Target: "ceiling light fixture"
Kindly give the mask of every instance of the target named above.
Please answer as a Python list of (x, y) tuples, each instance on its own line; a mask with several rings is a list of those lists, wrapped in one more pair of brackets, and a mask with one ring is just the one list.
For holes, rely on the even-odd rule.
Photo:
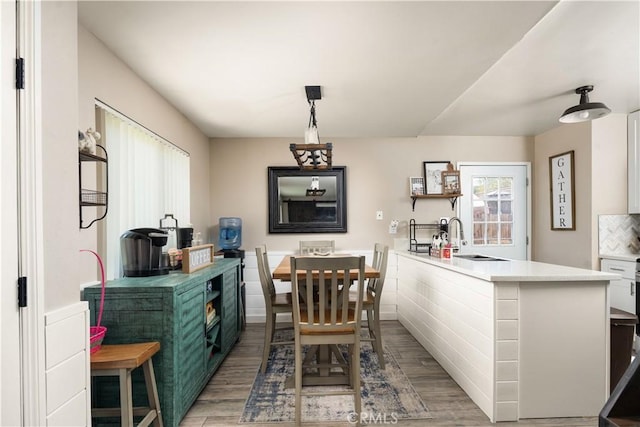
[(567, 109), (560, 118), (559, 121), (563, 123), (574, 123), (588, 121), (603, 117), (611, 112), (611, 111), (605, 104), (597, 102), (590, 103), (589, 100), (588, 93), (593, 90), (593, 85), (586, 85), (575, 89), (575, 93), (580, 95), (580, 103), (577, 105)]
[(332, 169), (332, 143), (320, 144), (320, 142), (315, 112), (315, 100), (321, 100), (321, 86), (305, 86), (307, 100), (310, 106), (310, 116), (308, 125), (305, 131), (305, 144), (290, 144), (290, 149), (293, 155), (301, 169)]

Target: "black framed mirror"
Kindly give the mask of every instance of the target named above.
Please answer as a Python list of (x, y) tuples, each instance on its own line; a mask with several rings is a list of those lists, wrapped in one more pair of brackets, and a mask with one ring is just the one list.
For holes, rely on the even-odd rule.
[(302, 170), (296, 167), (268, 167), (269, 217), (269, 233), (347, 233), (346, 196), (346, 182), (345, 178), (346, 166), (335, 166), (331, 169), (323, 170)]

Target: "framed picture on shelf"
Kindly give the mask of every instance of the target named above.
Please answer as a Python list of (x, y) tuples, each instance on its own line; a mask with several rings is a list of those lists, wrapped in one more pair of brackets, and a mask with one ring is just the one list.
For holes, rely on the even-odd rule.
[(442, 184), (443, 194), (460, 194), (460, 172), (452, 170), (446, 170), (441, 173), (441, 178)]
[(425, 194), (429, 195), (432, 194), (443, 194), (442, 177), (442, 172), (448, 170), (449, 161), (423, 161), (423, 168), (425, 183)]
[(425, 194), (424, 187), (424, 178), (422, 177), (410, 177), (409, 180), (410, 190), (410, 194), (411, 196), (418, 195), (423, 195)]

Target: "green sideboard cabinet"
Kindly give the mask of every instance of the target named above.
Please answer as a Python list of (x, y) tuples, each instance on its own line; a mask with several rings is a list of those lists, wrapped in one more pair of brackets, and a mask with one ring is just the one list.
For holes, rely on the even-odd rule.
[[(189, 274), (175, 272), (168, 275), (136, 278), (124, 278), (107, 282), (102, 320), (102, 325), (108, 328), (103, 344), (114, 344), (153, 341), (160, 341), (161, 349), (153, 358), (164, 426), (177, 427), (197, 397), (239, 338), (241, 330), (240, 259), (215, 259), (213, 265)], [(92, 384), (92, 405), (98, 407), (118, 406), (119, 397), (117, 378), (95, 377)], [(82, 298), (88, 302), (91, 313), (91, 324), (95, 326), (100, 305), (100, 285), (85, 287)], [(142, 373), (135, 370), (133, 380), (134, 405), (139, 406), (147, 400)]]

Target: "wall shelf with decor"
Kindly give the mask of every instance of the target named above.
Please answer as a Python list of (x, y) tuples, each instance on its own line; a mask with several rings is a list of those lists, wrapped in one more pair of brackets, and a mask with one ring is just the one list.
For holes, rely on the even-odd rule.
[(415, 211), (415, 203), (417, 199), (449, 199), (452, 209), (454, 211), (457, 198), (462, 196), (460, 182), (460, 172), (454, 169), (453, 164), (449, 161), (423, 161), (423, 177), (410, 177), (410, 191), (412, 202), (412, 210)]
[[(108, 155), (106, 149), (100, 145), (96, 145), (96, 149), (100, 149), (103, 155), (94, 154), (86, 151), (79, 151), (79, 221), (80, 229), (87, 229), (96, 222), (106, 217), (108, 209)], [(91, 162), (97, 165), (102, 163), (103, 167), (103, 179), (104, 191), (83, 188), (82, 177), (83, 164)], [(94, 208), (103, 209), (102, 214), (90, 221), (88, 225), (83, 225), (83, 208)]]
[(417, 199), (442, 199), (444, 198), (449, 199), (453, 211), (458, 198), (463, 195), (459, 193), (454, 194), (439, 194), (417, 195), (411, 195), (412, 203), (412, 211), (415, 211), (415, 204)]

